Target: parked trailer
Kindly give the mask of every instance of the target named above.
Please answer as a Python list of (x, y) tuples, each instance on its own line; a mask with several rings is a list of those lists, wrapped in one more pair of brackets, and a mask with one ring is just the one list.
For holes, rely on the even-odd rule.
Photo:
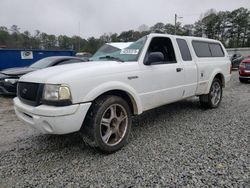
[(0, 49), (0, 70), (7, 69), (5, 68), (22, 67), (28, 66), (30, 65), (36, 61), (46, 57), (53, 56), (74, 56), (75, 54), (75, 52), (71, 50), (34, 50), (14, 49)]

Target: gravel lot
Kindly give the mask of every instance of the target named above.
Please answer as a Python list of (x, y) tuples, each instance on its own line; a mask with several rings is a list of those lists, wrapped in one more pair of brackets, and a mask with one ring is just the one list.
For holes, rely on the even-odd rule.
[(85, 145), (77, 133), (63, 136), (43, 135), (18, 120), (14, 113), (11, 98), (0, 98), (0, 187), (28, 187), (32, 186), (45, 187), (161, 187), (179, 187), (183, 186), (190, 187), (249, 187), (250, 158), (249, 154), (250, 106), (250, 84), (241, 84), (238, 80), (237, 70), (233, 75), (231, 83), (224, 91), (224, 96), (220, 108), (211, 110), (204, 110), (200, 108), (197, 97), (161, 107), (147, 112), (133, 120), (133, 129), (129, 144), (121, 150), (111, 155), (105, 155), (98, 152)]

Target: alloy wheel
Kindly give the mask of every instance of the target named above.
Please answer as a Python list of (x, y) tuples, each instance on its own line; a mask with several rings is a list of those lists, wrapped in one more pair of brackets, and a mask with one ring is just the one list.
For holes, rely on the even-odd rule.
[(110, 146), (118, 145), (123, 138), (125, 136), (128, 125), (128, 115), (124, 107), (118, 104), (113, 104), (107, 108), (103, 114), (100, 125), (100, 130), (102, 141), (106, 144)]

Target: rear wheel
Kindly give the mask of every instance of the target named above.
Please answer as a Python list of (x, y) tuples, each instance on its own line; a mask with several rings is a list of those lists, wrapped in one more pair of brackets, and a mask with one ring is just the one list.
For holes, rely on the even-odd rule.
[(123, 147), (127, 142), (129, 135), (131, 127), (131, 112), (129, 107), (126, 101), (119, 97), (110, 95), (108, 96), (104, 96), (94, 101), (83, 125), (81, 131), (85, 137), (87, 142), (93, 146), (96, 147), (103, 152), (107, 153), (111, 153), (116, 151)]
[(209, 108), (217, 108), (219, 105), (221, 101), (222, 97), (222, 84), (220, 80), (221, 79), (215, 78), (214, 79), (211, 86), (210, 90), (208, 94), (199, 96), (200, 103), (202, 107)]

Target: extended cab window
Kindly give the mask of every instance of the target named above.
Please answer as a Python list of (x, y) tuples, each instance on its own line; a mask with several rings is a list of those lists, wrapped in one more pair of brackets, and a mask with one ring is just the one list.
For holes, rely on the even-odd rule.
[(176, 63), (176, 59), (173, 46), (171, 41), (172, 40), (166, 37), (156, 37), (152, 39), (147, 51), (147, 53), (145, 57), (144, 62), (146, 62), (147, 61), (150, 54), (150, 53), (154, 52), (158, 52), (162, 54), (163, 56), (163, 60), (158, 62), (154, 62), (153, 64), (163, 64)]
[(176, 39), (178, 45), (180, 50), (183, 61), (192, 61), (192, 59), (189, 48), (187, 44), (186, 40), (182, 39)]

